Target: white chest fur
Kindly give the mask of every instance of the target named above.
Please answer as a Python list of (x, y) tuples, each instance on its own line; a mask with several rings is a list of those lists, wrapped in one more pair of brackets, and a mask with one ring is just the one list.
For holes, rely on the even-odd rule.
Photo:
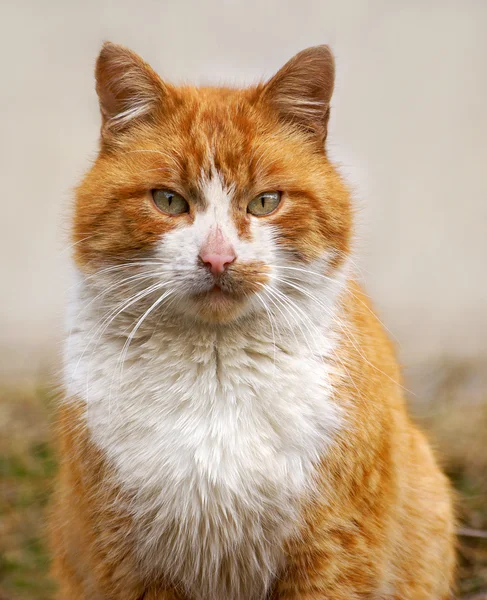
[(300, 502), (312, 486), (313, 470), (340, 424), (340, 413), (331, 396), (329, 369), (325, 360), (333, 348), (325, 326), (311, 349), (297, 333), (278, 331), (265, 319), (240, 323), (238, 327), (191, 326), (158, 316), (139, 330), (131, 343), (122, 372), (118, 362), (126, 339), (115, 326), (109, 328), (87, 348), (100, 314), (94, 305), (81, 311), (90, 295), (80, 283), (70, 310), (77, 316), (66, 345), (66, 385), (69, 394), (87, 402), (87, 423), (93, 439), (112, 463), (117, 481), (135, 497), (131, 510), (140, 528), (138, 553), (145, 568), (151, 572), (162, 571), (184, 586), (195, 600), (250, 600), (263, 598), (282, 562), (284, 541), (296, 531)]

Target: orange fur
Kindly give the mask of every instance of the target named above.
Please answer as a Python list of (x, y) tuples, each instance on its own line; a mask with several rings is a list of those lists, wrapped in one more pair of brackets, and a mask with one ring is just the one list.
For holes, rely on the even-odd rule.
[[(284, 201), (269, 219), (279, 231), (282, 244), (305, 264), (332, 249), (332, 269), (337, 269), (350, 253), (352, 211), (347, 189), (317, 140), (325, 141), (329, 107), (325, 106), (323, 120), (305, 122), (289, 117), (275, 90), (281, 85), (277, 75), (269, 85), (242, 90), (176, 87), (164, 83), (131, 52), (107, 45), (102, 53), (97, 72), (104, 121), (99, 158), (77, 191), (73, 239), (76, 264), (87, 274), (101, 267), (142, 255), (166, 232), (192, 220), (199, 204), (203, 203), (193, 183), (214, 166), (234, 192), (232, 212), (240, 237), (250, 236), (247, 201), (263, 190), (281, 190)], [(337, 348), (337, 367), (345, 368), (349, 377), (335, 381), (335, 395), (349, 423), (320, 464), (316, 495), (303, 506), (304, 523), (299, 538), (288, 541), (286, 563), (271, 591), (272, 600), (352, 600), (356, 599), (445, 600), (450, 597), (454, 564), (454, 531), (450, 488), (439, 470), (426, 440), (408, 417), (393, 349), (358, 285), (352, 282), (344, 297), (343, 312), (352, 329)], [(130, 503), (112, 476), (112, 467), (91, 440), (84, 423), (84, 404), (72, 402), (59, 409), (59, 433), (62, 461), (53, 513), (54, 572), (60, 584), (59, 599), (192, 600), (158, 574), (149, 579), (139, 571), (131, 517), (124, 508)], [(153, 103), (131, 126), (110, 122), (107, 114), (128, 106), (131, 94), (105, 93), (113, 73), (102, 66), (113, 55), (120, 56), (119, 69), (133, 69), (130, 81), (137, 87), (138, 68), (150, 73), (142, 98)], [(166, 186), (191, 199), (191, 211), (174, 219), (154, 209), (149, 190)], [(251, 293), (267, 278), (261, 264), (236, 265), (228, 270), (235, 295)], [(308, 74), (320, 85), (309, 92), (315, 96), (325, 89), (324, 103), (329, 101), (333, 82), (319, 76), (313, 62)], [(222, 299), (222, 321), (233, 315)], [(208, 145), (212, 147), (214, 165), (208, 160)], [(285, 96), (292, 96), (296, 88), (293, 81)]]
[(277, 586), (274, 598), (317, 600), (323, 598), (338, 600), (377, 598), (422, 600), (450, 598), (454, 565), (454, 533), (450, 487), (446, 478), (439, 470), (426, 440), (407, 415), (401, 387), (399, 370), (390, 344), (358, 286), (353, 285), (348, 307), (358, 348), (344, 343), (339, 357), (348, 367), (353, 383), (343, 383), (338, 390), (343, 403), (352, 402), (354, 407), (350, 411), (354, 424), (353, 440), (345, 435), (321, 467), (321, 482), (332, 482), (333, 495), (329, 498), (323, 490), (323, 497), (306, 509), (306, 524), (301, 541), (290, 546), (289, 570)]

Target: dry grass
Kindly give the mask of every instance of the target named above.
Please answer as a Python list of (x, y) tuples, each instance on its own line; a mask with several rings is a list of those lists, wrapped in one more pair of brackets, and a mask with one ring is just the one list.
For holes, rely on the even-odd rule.
[[(55, 464), (49, 435), (49, 415), (52, 411), (52, 396), (43, 388), (26, 388), (13, 390), (0, 390), (0, 600), (47, 600), (53, 597), (53, 586), (47, 576), (49, 561), (45, 538), (45, 515)], [(459, 493), (459, 514), (462, 528), (477, 531), (487, 531), (487, 369), (485, 363), (477, 365), (442, 365), (435, 367), (427, 366), (410, 373), (408, 384), (412, 389), (421, 391), (421, 397), (411, 397), (411, 404), (419, 422), (430, 432), (446, 469)], [(487, 539), (470, 535), (472, 531), (466, 530), (459, 538), (459, 597), (471, 600), (487, 600)]]
[(460, 522), (458, 544), (459, 565), (458, 576), (459, 593), (466, 599), (487, 600), (487, 362), (480, 361), (475, 363), (454, 364), (448, 363), (424, 367), (411, 374), (410, 385), (414, 390), (421, 390), (422, 397), (412, 397), (410, 402), (418, 421), (429, 434), (446, 471), (459, 493), (457, 509)]

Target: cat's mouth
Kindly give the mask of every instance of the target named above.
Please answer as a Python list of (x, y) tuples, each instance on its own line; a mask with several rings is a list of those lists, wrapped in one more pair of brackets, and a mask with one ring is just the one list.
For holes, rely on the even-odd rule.
[(222, 288), (220, 285), (216, 284), (207, 291), (198, 293), (193, 296), (193, 304), (197, 313), (203, 320), (211, 322), (227, 322), (237, 317), (242, 311), (248, 300), (248, 295), (234, 293)]
[(209, 283), (209, 287), (204, 291), (199, 291), (192, 296), (193, 302), (199, 316), (208, 321), (215, 322), (224, 322), (232, 320), (242, 313), (252, 296), (262, 290), (269, 277), (269, 269), (260, 260), (250, 263), (237, 263), (233, 265), (222, 274), (217, 276)]
[(213, 296), (216, 297), (218, 297), (222, 295), (228, 295), (228, 292), (225, 292), (216, 282), (215, 285), (210, 289), (208, 293)]
[(198, 292), (193, 295), (195, 300), (219, 303), (226, 302), (241, 302), (249, 295), (250, 290), (245, 291), (241, 289), (235, 289), (219, 280), (216, 280), (207, 290)]

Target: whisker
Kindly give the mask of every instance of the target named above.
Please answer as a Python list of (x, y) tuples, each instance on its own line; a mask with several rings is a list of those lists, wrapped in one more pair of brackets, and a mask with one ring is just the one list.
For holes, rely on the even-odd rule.
[[(282, 269), (286, 269), (296, 271), (300, 271), (334, 282), (335, 280), (333, 277), (327, 276), (309, 269), (294, 267), (278, 265), (269, 265), (274, 266), (277, 270)], [(369, 306), (358, 296), (351, 290), (348, 290), (350, 294), (368, 310), (378, 321), (391, 336), (397, 341), (398, 341), (394, 334), (390, 330), (379, 318)]]
[(101, 292), (91, 299), (88, 303), (83, 306), (77, 315), (76, 319), (91, 306), (95, 301), (104, 296), (108, 293), (127, 284), (128, 282), (135, 281), (142, 281), (142, 280), (156, 277), (161, 274), (157, 271), (151, 271), (153, 272), (142, 273), (138, 274), (125, 278), (118, 282), (113, 284)]
[(401, 383), (395, 380), (390, 376), (368, 360), (368, 359), (363, 353), (351, 334), (350, 330), (343, 324), (343, 322), (334, 315), (327, 306), (322, 303), (315, 295), (287, 279), (273, 277), (276, 279), (295, 289), (305, 295), (318, 304), (335, 322), (342, 330), (345, 335), (359, 355), (365, 360), (367, 364), (391, 381), (402, 388), (403, 390), (408, 391)]
[(271, 314), (263, 299), (256, 293), (256, 298), (260, 301), (264, 308), (267, 314), (271, 328), (273, 340), (273, 354), (274, 352), (273, 361), (273, 377), (275, 377), (276, 369), (276, 347), (275, 332), (273, 323), (273, 319)]
[(297, 345), (300, 345), (296, 335), (294, 328), (283, 312), (276, 303), (273, 298), (273, 295), (276, 301), (280, 301), (274, 294), (275, 290), (259, 282), (259, 283), (265, 290), (268, 296), (268, 298), (276, 308), (281, 316), (283, 317), (287, 324), (289, 329), (293, 335)]
[(293, 267), (280, 265), (268, 265), (275, 268), (277, 269), (275, 270), (284, 269), (305, 272), (305, 273), (315, 275), (330, 281), (335, 282), (336, 280), (335, 278), (307, 269), (297, 267)]
[[(313, 332), (307, 324), (309, 323), (317, 335), (317, 339), (320, 335), (320, 332), (317, 327), (305, 313), (279, 290), (273, 289), (272, 293), (277, 293), (281, 294), (283, 300), (285, 300), (297, 309), (303, 316), (305, 320), (303, 324), (306, 328), (310, 337), (313, 338)], [(345, 364), (334, 350), (332, 350), (332, 358), (339, 364), (357, 392), (359, 397), (363, 397), (363, 395), (357, 386), (351, 373)], [(297, 322), (296, 325), (300, 331), (309, 349), (311, 354), (314, 354), (313, 350), (309, 344), (306, 336), (301, 326)], [(320, 361), (326, 366), (328, 363), (323, 356), (319, 356)], [(288, 312), (290, 311), (290, 306), (287, 306)], [(266, 291), (271, 292), (270, 288)]]
[(90, 345), (94, 340), (99, 330), (100, 332), (100, 338), (114, 319), (128, 308), (154, 291), (158, 289), (158, 286), (165, 284), (157, 283), (139, 292), (130, 298), (121, 302), (117, 306), (102, 317), (95, 323), (88, 333), (88, 335), (96, 328), (95, 332), (88, 342), (83, 352), (77, 362), (73, 374), (73, 378), (76, 373), (80, 363)]
[[(162, 265), (164, 264), (158, 261), (144, 262), (140, 261), (140, 262), (125, 263), (120, 265), (113, 265), (91, 274), (92, 275), (83, 275), (85, 281), (89, 281), (101, 276), (107, 273), (112, 273), (126, 269), (136, 266), (147, 266)], [(66, 289), (69, 291), (76, 287), (78, 283), (74, 283)]]
[(74, 247), (83, 242), (94, 237), (98, 234), (93, 234), (88, 236), (87, 236), (69, 245), (61, 250), (61, 254), (63, 254), (67, 252)]
[(120, 353), (116, 368), (113, 377), (115, 377), (116, 371), (120, 368), (119, 382), (121, 381), (123, 376), (123, 367), (126, 360), (129, 347), (132, 340), (144, 321), (149, 315), (151, 313), (169, 296), (175, 292), (172, 288), (161, 295), (144, 313), (138, 320), (135, 326), (132, 330), (125, 343)]
[[(354, 379), (350, 371), (347, 367), (343, 360), (339, 357), (338, 353), (334, 350), (332, 350), (332, 355), (334, 360), (338, 362), (343, 370), (348, 377), (353, 386), (360, 396), (362, 396), (362, 392), (361, 392), (356, 384)], [(278, 292), (282, 297), (284, 301), (284, 299), (292, 305), (296, 310), (300, 312), (305, 320), (319, 333), (320, 333), (315, 324), (311, 320), (309, 316), (296, 304), (289, 298), (284, 294), (278, 290), (273, 290), (274, 292)], [(307, 327), (308, 333), (312, 334), (311, 333), (308, 326), (304, 325)]]
[[(88, 360), (88, 365), (91, 364), (94, 354), (103, 335), (113, 321), (128, 308), (136, 302), (165, 287), (166, 283), (164, 282), (159, 282), (133, 296), (127, 301), (122, 302), (123, 306), (119, 309), (120, 304), (118, 304), (116, 308), (108, 313), (108, 315), (98, 321), (100, 324), (97, 330), (88, 343), (80, 358), (80, 360), (93, 342), (97, 340), (93, 347)], [(87, 393), (89, 390), (89, 374), (87, 371), (86, 379)], [(130, 329), (128, 327), (118, 335), (121, 336)], [(100, 331), (98, 336), (96, 335), (98, 331)]]

